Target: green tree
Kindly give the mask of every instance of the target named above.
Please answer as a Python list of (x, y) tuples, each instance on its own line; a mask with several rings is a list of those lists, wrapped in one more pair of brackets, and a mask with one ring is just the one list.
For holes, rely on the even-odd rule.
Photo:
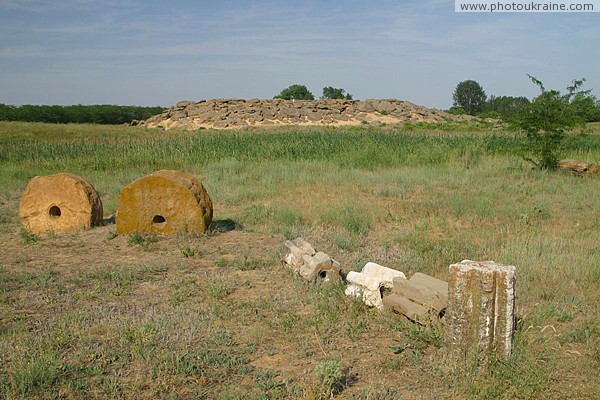
[(0, 104), (0, 120), (7, 121), (15, 121), (16, 119), (16, 107), (10, 105)]
[(453, 103), (454, 107), (459, 107), (465, 110), (469, 115), (477, 115), (482, 111), (484, 103), (486, 102), (487, 96), (481, 85), (473, 80), (466, 80), (458, 84), (453, 94)]
[(596, 122), (600, 121), (600, 104), (595, 96), (591, 95), (588, 90), (587, 94), (586, 92), (576, 94), (571, 101), (571, 104), (574, 108), (576, 114), (586, 122)]
[(581, 96), (589, 96), (590, 91), (579, 91), (586, 79), (574, 80), (567, 88), (567, 93), (563, 95), (557, 90), (546, 90), (542, 82), (533, 76), (528, 75), (532, 82), (540, 88), (541, 94), (516, 115), (511, 122), (512, 126), (524, 132), (527, 138), (524, 159), (532, 163), (540, 169), (551, 170), (558, 168), (559, 154), (567, 131), (585, 124), (585, 120), (578, 111), (572, 100)]
[(334, 88), (330, 86), (328, 87), (324, 87), (323, 90), (323, 95), (322, 93), (321, 99), (343, 99), (350, 100), (352, 99), (352, 95), (348, 93), (344, 95), (345, 91), (346, 90), (339, 88)]
[(308, 90), (306, 86), (297, 84), (294, 84), (282, 90), (278, 95), (274, 96), (274, 98), (289, 100), (314, 100), (314, 95)]
[(74, 105), (70, 106), (48, 105), (33, 105), (13, 106), (0, 104), (0, 120), (13, 121), (35, 122), (58, 123), (86, 123), (109, 124), (122, 124), (126, 122), (130, 122), (134, 119), (140, 120), (148, 118), (164, 111), (164, 107), (149, 107), (129, 106), (107, 105)]
[(600, 100), (598, 100), (595, 105), (595, 109), (589, 122), (600, 122)]
[(485, 113), (496, 114), (503, 118), (509, 118), (513, 116), (518, 112), (524, 109), (530, 102), (526, 97), (499, 96), (497, 97), (493, 95), (483, 104), (483, 112)]

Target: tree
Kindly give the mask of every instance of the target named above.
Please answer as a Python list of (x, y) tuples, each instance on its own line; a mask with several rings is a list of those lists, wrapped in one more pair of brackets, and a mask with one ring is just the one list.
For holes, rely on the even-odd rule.
[(482, 111), (483, 105), (487, 98), (487, 96), (481, 85), (475, 81), (471, 80), (466, 80), (458, 84), (453, 94), (453, 104), (455, 107), (459, 107), (463, 109), (469, 114), (476, 115)]
[(596, 122), (600, 120), (600, 104), (594, 95), (585, 92), (583, 93), (579, 93), (573, 97), (570, 104), (574, 107), (576, 114), (587, 122)]
[(585, 120), (572, 100), (577, 98), (589, 96), (590, 91), (579, 90), (586, 79), (574, 80), (567, 88), (567, 93), (563, 95), (557, 90), (546, 90), (542, 82), (533, 76), (528, 75), (532, 82), (540, 88), (541, 94), (522, 110), (516, 116), (511, 122), (512, 126), (521, 130), (526, 134), (527, 142), (524, 159), (532, 163), (540, 169), (551, 170), (558, 168), (560, 150), (567, 131), (585, 124)]
[(288, 100), (314, 100), (314, 95), (308, 90), (306, 86), (297, 84), (294, 84), (283, 90), (277, 95), (273, 97), (276, 98)]
[(530, 102), (526, 97), (499, 96), (497, 97), (493, 95), (483, 104), (483, 111), (486, 113), (497, 113), (498, 116), (505, 118), (509, 118), (513, 116), (518, 112), (524, 109)]
[(50, 123), (86, 123), (109, 124), (121, 124), (126, 122), (130, 122), (134, 119), (142, 120), (165, 111), (163, 107), (117, 106), (119, 105), (74, 105), (70, 106), (48, 105), (31, 105), (13, 106), (0, 104), (0, 120), (13, 121), (43, 122)]
[(352, 99), (352, 95), (348, 93), (344, 95), (345, 91), (344, 89), (338, 88), (334, 88), (330, 86), (328, 87), (324, 87), (323, 90), (323, 94), (320, 99), (343, 99), (350, 100)]

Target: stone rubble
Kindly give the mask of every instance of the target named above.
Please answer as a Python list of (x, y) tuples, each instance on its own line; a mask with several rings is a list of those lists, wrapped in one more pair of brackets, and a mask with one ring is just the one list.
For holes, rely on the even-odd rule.
[(469, 120), (473, 118), (467, 115), (457, 116), (435, 109), (431, 109), (408, 102), (394, 99), (340, 100), (301, 100), (295, 101), (279, 99), (268, 100), (250, 99), (215, 99), (196, 102), (182, 101), (167, 110), (144, 121), (132, 121), (132, 125), (153, 128), (195, 130), (203, 128), (210, 129), (222, 129), (239, 128), (247, 126), (283, 126), (288, 125), (311, 126), (346, 126), (383, 123), (392, 124), (421, 122), (442, 123), (448, 120)]
[[(445, 340), (448, 351), (448, 359), (457, 366), (474, 365), (487, 365), (493, 358), (506, 358), (511, 355), (514, 330), (515, 284), (515, 267), (497, 264), (491, 261), (479, 262), (465, 260), (449, 267), (449, 282), (417, 272), (408, 280), (403, 272), (371, 262), (367, 263), (360, 272), (350, 271), (345, 278), (347, 284), (345, 294), (359, 299), (366, 305), (381, 310), (387, 307), (422, 325), (435, 324), (443, 319), (447, 327)], [(301, 238), (284, 242), (285, 255), (283, 259), (287, 265), (308, 281), (338, 281), (342, 279), (340, 265), (327, 254), (317, 251), (307, 242)]]
[(575, 160), (568, 159), (564, 160), (559, 160), (559, 167), (564, 170), (569, 170), (573, 175), (578, 176), (583, 176), (589, 174), (594, 174), (598, 177), (598, 165), (590, 162)]
[(414, 321), (423, 324), (433, 322), (443, 317), (448, 303), (448, 283), (442, 280), (427, 275), (422, 273), (416, 273), (409, 279), (394, 279), (392, 293), (383, 299), (384, 305)]
[(320, 252), (316, 252), (314, 248), (307, 242), (301, 238), (291, 240), (284, 241), (284, 249), (285, 253), (282, 260), (291, 268), (301, 276), (311, 282), (315, 281), (332, 282), (341, 280), (341, 266), (337, 261), (330, 258), (326, 253)]
[(353, 271), (349, 272), (346, 278), (348, 285), (345, 292), (347, 296), (353, 296), (361, 298), (366, 305), (374, 307), (381, 310), (384, 306), (382, 293), (383, 289), (392, 289), (394, 280), (397, 279), (406, 279), (404, 273), (370, 262), (365, 265), (360, 273)]

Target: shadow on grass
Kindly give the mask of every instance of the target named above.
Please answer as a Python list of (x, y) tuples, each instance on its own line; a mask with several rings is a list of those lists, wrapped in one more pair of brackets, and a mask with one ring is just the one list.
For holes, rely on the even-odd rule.
[(235, 230), (242, 230), (243, 226), (235, 220), (231, 219), (222, 219), (220, 220), (216, 220), (211, 223), (210, 230), (213, 233), (223, 233)]

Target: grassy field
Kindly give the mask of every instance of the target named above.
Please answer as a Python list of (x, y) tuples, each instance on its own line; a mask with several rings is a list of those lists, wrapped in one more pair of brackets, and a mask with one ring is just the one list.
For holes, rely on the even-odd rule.
[[(0, 398), (201, 398), (213, 399), (329, 398), (372, 399), (465, 398), (490, 399), (597, 399), (600, 392), (600, 255), (600, 179), (534, 170), (517, 155), (524, 141), (512, 133), (463, 125), (444, 127), (425, 125), (410, 128), (380, 127), (180, 132), (86, 125), (55, 125), (0, 122), (0, 238), (3, 244), (0, 265)], [(517, 266), (517, 328), (513, 359), (495, 364), (489, 373), (450, 370), (444, 365), (443, 328), (424, 328), (412, 325), (396, 314), (371, 310), (344, 295), (342, 285), (318, 286), (299, 280), (279, 263), (278, 252), (283, 239), (301, 236), (342, 263), (345, 271), (360, 269), (369, 260), (410, 274), (421, 271), (445, 280), (449, 264), (465, 259), (490, 260)], [(36, 238), (20, 230), (17, 210), (21, 194), (30, 177), (66, 171), (86, 177), (101, 194), (107, 216), (115, 212), (119, 191), (132, 180), (159, 169), (179, 169), (199, 177), (215, 204), (215, 219), (236, 229), (213, 232), (205, 237), (122, 237), (111, 225), (73, 234)], [(574, 135), (567, 140), (564, 157), (600, 162), (600, 132), (596, 125), (588, 135)]]

